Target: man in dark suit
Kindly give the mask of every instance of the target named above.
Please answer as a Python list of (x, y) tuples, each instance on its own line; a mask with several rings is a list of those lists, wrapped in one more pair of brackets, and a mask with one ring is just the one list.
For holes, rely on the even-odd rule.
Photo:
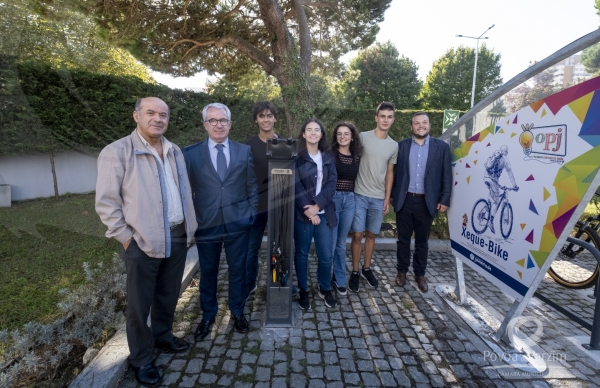
[(413, 257), (413, 268), (417, 285), (422, 292), (427, 292), (428, 286), (424, 276), (426, 271), (428, 251), (428, 240), (432, 223), (438, 211), (445, 212), (450, 202), (452, 183), (452, 170), (449, 144), (429, 136), (431, 126), (428, 115), (423, 112), (418, 112), (413, 115), (411, 123), (411, 129), (413, 136), (399, 142), (399, 148), (392, 192), (392, 199), (395, 212), (398, 238), (397, 245), (397, 271), (396, 284), (402, 288), (406, 282), (406, 274), (410, 265), (410, 247), (411, 237), (414, 231), (415, 237), (415, 251)]
[(250, 146), (227, 139), (231, 125), (231, 114), (228, 107), (219, 103), (213, 103), (204, 107), (202, 113), (205, 128), (209, 139), (185, 148), (183, 152), (190, 181), (198, 225), (198, 229), (195, 235), (201, 273), (200, 284), (200, 303), (203, 317), (196, 331), (196, 341), (205, 338), (210, 332), (218, 310), (217, 291), (217, 281), (221, 250), (224, 245), (228, 265), (229, 283), (229, 295), (228, 302), (234, 324), (235, 330), (242, 333), (248, 332), (249, 328), (243, 313), (245, 301), (245, 274), (248, 239), (248, 230), (253, 223), (257, 213), (258, 197), (255, 170)]

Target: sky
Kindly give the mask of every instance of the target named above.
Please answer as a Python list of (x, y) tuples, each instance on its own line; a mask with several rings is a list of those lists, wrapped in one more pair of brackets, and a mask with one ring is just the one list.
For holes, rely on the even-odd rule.
[[(584, 35), (600, 27), (600, 18), (596, 13), (593, 0), (422, 0), (394, 0), (384, 16), (385, 20), (381, 23), (377, 41), (384, 42), (389, 40), (393, 42), (401, 54), (413, 60), (419, 68), (419, 77), (424, 81), (432, 66), (433, 62), (444, 54), (449, 48), (461, 46), (475, 47), (476, 40), (456, 37), (457, 34), (478, 37), (492, 25), (496, 26), (485, 34), (489, 39), (479, 41), (501, 55), (502, 73), (503, 81), (506, 82), (528, 67), (530, 61), (539, 61)], [(201, 90), (209, 77), (204, 72), (190, 78), (175, 78), (157, 73), (153, 73), (156, 80), (173, 88)], [(345, 63), (357, 55), (356, 51), (343, 57)]]

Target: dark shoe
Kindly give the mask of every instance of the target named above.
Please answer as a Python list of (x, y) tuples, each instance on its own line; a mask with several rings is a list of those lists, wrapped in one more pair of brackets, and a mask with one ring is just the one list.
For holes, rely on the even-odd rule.
[(332, 283), (335, 287), (338, 294), (343, 296), (347, 295), (347, 288), (344, 286), (339, 286), (334, 276), (333, 280), (332, 278)]
[(360, 284), (360, 273), (358, 272), (352, 272), (350, 278), (348, 285), (348, 288), (353, 292), (357, 293), (359, 292)]
[(249, 330), (248, 322), (243, 314), (239, 316), (236, 316), (238, 317), (232, 315), (232, 319), (234, 320), (234, 328), (237, 332), (242, 333), (247, 333)]
[(324, 300), (326, 306), (332, 308), (330, 307), (335, 307), (337, 303), (336, 300), (331, 291), (323, 291), (319, 286), (319, 290), (318, 294), (320, 298)]
[(292, 285), (292, 298), (294, 299), (299, 297), (298, 290), (296, 286)]
[(156, 386), (160, 382), (161, 378), (158, 370), (152, 362), (142, 367), (132, 367), (135, 373), (136, 380), (141, 384), (147, 386)]
[(210, 321), (206, 321), (202, 319), (197, 329), (196, 328), (195, 339), (197, 341), (204, 339), (206, 336), (210, 334), (212, 326), (215, 322), (215, 317), (212, 317)]
[(303, 310), (311, 310), (311, 307), (309, 297), (309, 293), (308, 291), (300, 290), (299, 293), (299, 299), (298, 303), (300, 308)]
[(404, 287), (406, 283), (406, 273), (401, 273), (399, 272), (396, 277), (395, 279), (396, 285), (400, 287)]
[(372, 270), (369, 268), (363, 268), (361, 274), (362, 277), (366, 280), (368, 285), (372, 288), (377, 288), (379, 284), (378, 280), (375, 277)]
[(155, 344), (156, 348), (164, 350), (168, 352), (177, 353), (184, 352), (190, 348), (190, 344), (182, 338), (177, 337), (173, 336), (171, 340), (166, 342), (161, 342), (157, 341)]
[(419, 289), (423, 292), (427, 292), (428, 290), (428, 286), (426, 280), (424, 276), (416, 276), (415, 278)]

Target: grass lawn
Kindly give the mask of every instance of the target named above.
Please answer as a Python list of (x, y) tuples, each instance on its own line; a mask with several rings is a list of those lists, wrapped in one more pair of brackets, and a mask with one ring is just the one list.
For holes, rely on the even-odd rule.
[(58, 290), (72, 287), (85, 282), (82, 265), (85, 261), (94, 265), (102, 261), (107, 263), (118, 249), (117, 242), (104, 237), (105, 229), (94, 209), (94, 194), (62, 196), (59, 200), (49, 198), (13, 203), (11, 208), (0, 208), (0, 329), (15, 329), (30, 321), (45, 323), (55, 319), (60, 313), (56, 303), (60, 300)]

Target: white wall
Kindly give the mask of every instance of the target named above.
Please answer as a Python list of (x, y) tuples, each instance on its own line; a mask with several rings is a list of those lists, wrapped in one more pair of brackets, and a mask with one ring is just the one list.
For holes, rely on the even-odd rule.
[[(43, 154), (34, 154), (32, 155), (0, 156), (0, 184), (11, 184), (12, 201), (54, 196), (54, 187), (51, 167), (50, 156)], [(96, 159), (99, 153), (83, 153), (70, 151), (65, 153), (55, 154), (54, 158), (59, 194), (72, 193), (82, 193), (94, 191), (97, 177)]]

